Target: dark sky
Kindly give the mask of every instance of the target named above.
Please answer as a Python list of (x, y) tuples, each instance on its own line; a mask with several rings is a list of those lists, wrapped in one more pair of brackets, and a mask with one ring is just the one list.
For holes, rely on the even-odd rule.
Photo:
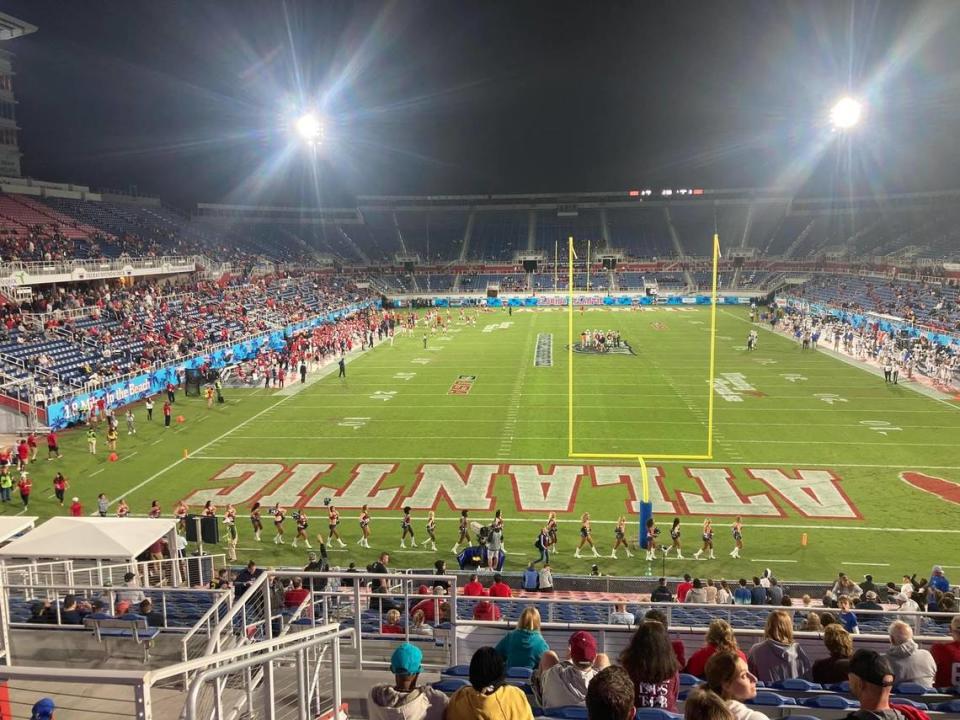
[[(263, 0), (1, 0), (0, 9), (39, 26), (38, 33), (3, 45), (15, 53), (24, 173), (34, 177), (116, 188), (132, 185), (187, 208), (195, 202), (317, 202), (317, 187), (328, 205), (358, 194), (394, 194), (593, 191), (644, 186), (804, 186), (807, 192), (890, 191), (960, 187), (960, 2), (811, 0), (507, 1), (302, 2)], [(331, 136), (318, 157), (291, 142), (287, 119), (305, 101), (323, 108)], [(847, 140), (830, 133), (824, 122), (829, 104), (849, 89), (868, 101), (865, 123)]]

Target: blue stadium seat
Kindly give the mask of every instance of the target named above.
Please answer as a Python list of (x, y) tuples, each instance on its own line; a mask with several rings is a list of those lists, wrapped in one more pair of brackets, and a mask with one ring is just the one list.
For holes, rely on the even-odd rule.
[(933, 688), (926, 687), (918, 683), (912, 682), (905, 682), (894, 685), (894, 693), (900, 695), (923, 695), (935, 693), (937, 691)]
[(951, 700), (953, 701), (944, 702), (934, 705), (931, 709), (940, 712), (960, 713), (960, 700)]
[(469, 665), (463, 664), (455, 665), (441, 671), (441, 676), (464, 677), (469, 677)]
[(694, 675), (686, 673), (681, 673), (679, 677), (679, 683), (681, 687), (686, 687), (698, 685), (701, 681), (701, 679)]
[(752, 700), (748, 701), (747, 704), (763, 706), (768, 706), (797, 705), (796, 699), (789, 697), (770, 691), (762, 691), (757, 693), (756, 697)]
[(820, 691), (824, 689), (822, 685), (818, 683), (811, 682), (801, 678), (791, 678), (776, 682), (771, 685), (772, 689), (800, 692)]
[(848, 681), (842, 681), (844, 682), (827, 685), (825, 689), (835, 692), (846, 693), (850, 693), (850, 685)]
[(587, 711), (585, 706), (563, 706), (561, 707), (546, 709), (544, 711), (545, 716), (553, 718), (560, 718), (564, 720), (588, 720)]
[(635, 720), (682, 720), (684, 715), (657, 708), (636, 708)]
[(930, 709), (928, 704), (904, 697), (890, 697), (890, 704), (896, 704), (910, 706), (920, 710), (926, 711)]
[(520, 667), (509, 667), (506, 672), (506, 678), (519, 679), (530, 679), (532, 675), (532, 671), (530, 668)]
[(469, 685), (469, 681), (465, 679), (456, 677), (446, 677), (437, 682), (433, 683), (432, 687), (437, 690), (446, 694), (449, 694), (454, 692), (462, 687)]
[(855, 700), (836, 694), (831, 695), (821, 695), (803, 699), (801, 704), (807, 707), (826, 709), (851, 709), (859, 707), (859, 702)]

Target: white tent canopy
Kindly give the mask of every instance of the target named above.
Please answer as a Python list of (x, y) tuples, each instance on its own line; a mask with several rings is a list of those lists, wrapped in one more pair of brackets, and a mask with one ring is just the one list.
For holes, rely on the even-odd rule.
[(26, 535), (0, 548), (0, 560), (7, 558), (48, 559), (84, 559), (132, 561), (162, 537), (166, 539), (172, 556), (176, 558), (176, 524), (174, 520), (153, 519), (82, 517), (54, 517), (43, 523)]
[(38, 518), (34, 516), (13, 516), (9, 517), (0, 517), (0, 543), (6, 542), (23, 532), (29, 530), (34, 527), (35, 523)]

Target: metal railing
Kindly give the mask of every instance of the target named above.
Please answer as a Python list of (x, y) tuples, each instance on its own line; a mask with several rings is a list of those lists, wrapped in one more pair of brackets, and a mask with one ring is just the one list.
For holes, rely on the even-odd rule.
[(121, 272), (127, 267), (135, 269), (160, 269), (186, 266), (197, 263), (198, 256), (171, 255), (171, 256), (142, 257), (138, 258), (129, 257), (94, 259), (78, 259), (66, 261), (17, 261), (0, 263), (0, 278), (7, 278), (16, 273), (23, 272), (32, 279), (49, 275), (70, 274), (79, 269), (97, 273), (114, 271)]

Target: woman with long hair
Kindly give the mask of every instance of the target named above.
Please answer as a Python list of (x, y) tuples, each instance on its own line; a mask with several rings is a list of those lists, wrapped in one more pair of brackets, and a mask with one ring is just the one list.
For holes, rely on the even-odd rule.
[(468, 510), (462, 510), (459, 521), (458, 538), (452, 549), (453, 554), (457, 554), (459, 551), (459, 547), (461, 543), (466, 543), (469, 548), (471, 541), (471, 537), (469, 527)]
[(646, 539), (647, 543), (646, 554), (646, 560), (650, 561), (656, 559), (657, 538), (659, 535), (659, 530), (656, 526), (654, 519), (651, 517), (646, 520)]
[(428, 539), (424, 544), (425, 547), (430, 547), (433, 551), (437, 551), (436, 538), (436, 524), (435, 511), (429, 511), (425, 529), (427, 534)]
[(506, 665), (501, 655), (493, 647), (480, 647), (471, 658), (469, 673), (469, 685), (460, 688), (451, 697), (444, 716), (446, 720), (477, 720), (485, 718), (495, 718), (499, 720), (532, 720), (533, 714), (529, 703), (521, 688), (505, 683)]
[(409, 535), (411, 542), (411, 547), (416, 549), (417, 545), (415, 539), (415, 535), (412, 523), (412, 508), (408, 506), (403, 507), (403, 515), (401, 523), (401, 537), (400, 548), (406, 548), (405, 539)]
[(617, 559), (617, 549), (622, 546), (624, 547), (628, 559), (632, 557), (626, 538), (625, 525), (626, 527), (626, 519), (621, 514), (615, 527), (615, 542), (611, 552), (611, 556), (613, 559)]
[(284, 544), (284, 534), (283, 523), (286, 517), (286, 513), (278, 502), (271, 511), (276, 532), (274, 540), (274, 544)]
[(738, 720), (720, 696), (705, 687), (695, 687), (689, 693), (684, 704), (684, 720)]
[(694, 553), (694, 558), (699, 559), (704, 552), (708, 552), (707, 559), (715, 559), (713, 541), (713, 533), (712, 522), (710, 518), (706, 518), (703, 523), (702, 528), (702, 547)]
[(173, 516), (177, 524), (178, 532), (185, 533), (186, 523), (186, 518), (189, 513), (189, 509), (186, 503), (182, 500), (178, 500), (173, 511)]
[(823, 631), (823, 642), (830, 656), (814, 661), (811, 671), (811, 679), (815, 682), (823, 684), (841, 683), (847, 680), (849, 666), (853, 653), (853, 642), (850, 634), (840, 623), (834, 623), (826, 627)]
[(223, 522), (227, 531), (227, 559), (233, 561), (237, 560), (236, 549), (238, 540), (238, 536), (236, 526), (236, 510), (233, 504), (228, 504), (224, 515)]
[(359, 517), (359, 521), (361, 533), (361, 537), (358, 541), (358, 544), (362, 547), (369, 548), (370, 526), (371, 517), (368, 511), (368, 507), (365, 503), (361, 508), (361, 512)]
[(543, 654), (548, 651), (549, 647), (541, 633), (541, 617), (536, 607), (530, 606), (523, 610), (517, 623), (516, 629), (507, 633), (496, 646), (496, 651), (506, 662), (508, 667), (526, 667), (532, 669), (537, 667)]
[(550, 512), (546, 524), (546, 532), (549, 540), (548, 551), (555, 553), (558, 539), (558, 523), (556, 515), (556, 512)]
[(732, 535), (735, 546), (730, 556), (738, 559), (743, 548), (743, 525), (741, 516), (737, 516), (735, 521), (731, 528)]
[(739, 648), (731, 626), (724, 619), (714, 619), (710, 624), (706, 633), (704, 646), (697, 650), (687, 661), (684, 672), (703, 678), (706, 662), (717, 652), (730, 652), (736, 654), (746, 663), (747, 657)]
[(328, 543), (332, 544), (332, 540), (336, 539), (340, 547), (346, 547), (339, 533), (340, 513), (332, 503), (328, 508), (328, 528), (329, 532), (328, 539)]
[(255, 539), (259, 542), (261, 541), (261, 535), (263, 528), (261, 502), (255, 502), (251, 508), (249, 517), (251, 522)]
[(595, 547), (592, 538), (592, 532), (589, 512), (584, 512), (581, 518), (580, 541), (575, 551), (574, 558), (580, 558), (580, 550), (588, 543), (593, 553), (594, 557), (599, 557), (599, 553)]
[(756, 687), (757, 679), (750, 671), (746, 662), (734, 652), (722, 651), (712, 655), (706, 664), (704, 688), (720, 696), (736, 720), (767, 720), (765, 715), (748, 707), (743, 703), (756, 697)]
[(675, 517), (672, 524), (670, 531), (671, 546), (665, 551), (665, 555), (669, 555), (670, 550), (675, 550), (678, 559), (683, 559), (681, 544), (680, 518)]
[(660, 622), (648, 620), (640, 624), (620, 657), (620, 664), (628, 671), (635, 687), (635, 704), (636, 708), (653, 707), (675, 712), (679, 687), (679, 664), (669, 639), (666, 627)]
[(749, 669), (758, 679), (768, 684), (788, 679), (804, 677), (810, 670), (811, 664), (804, 650), (793, 638), (793, 625), (789, 614), (784, 611), (773, 611), (768, 616), (764, 630), (765, 639), (750, 649), (748, 659)]
[(503, 553), (507, 553), (504, 542), (504, 522), (501, 509), (497, 509), (495, 512), (495, 516), (490, 526), (491, 534), (495, 532), (499, 534), (499, 538), (500, 548)]
[(302, 540), (307, 548), (312, 548), (307, 531), (309, 526), (309, 519), (306, 513), (302, 509), (295, 512), (296, 534), (292, 544), (293, 547), (298, 547), (298, 542)]

